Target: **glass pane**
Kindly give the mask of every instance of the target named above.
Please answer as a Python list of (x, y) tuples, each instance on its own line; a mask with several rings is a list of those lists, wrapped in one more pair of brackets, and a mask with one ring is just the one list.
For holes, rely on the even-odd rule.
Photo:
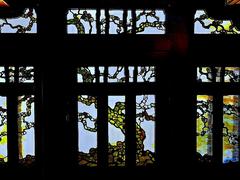
[(99, 82), (102, 83), (104, 82), (104, 75), (105, 67), (101, 66), (99, 68), (99, 74), (100, 72), (99, 77)]
[(109, 22), (110, 22), (109, 26), (110, 30), (109, 28), (109, 34), (119, 34), (124, 32), (123, 17), (123, 10), (110, 10), (109, 13), (110, 17)]
[(11, 66), (9, 68), (9, 81), (10, 83), (14, 83), (15, 81), (15, 67)]
[(88, 9), (69, 9), (67, 15), (67, 33), (70, 34), (95, 34), (97, 33), (96, 20), (96, 10)]
[(101, 33), (100, 31), (101, 34), (105, 34), (106, 30), (106, 21), (105, 10), (100, 10), (100, 29)]
[(132, 19), (132, 11), (128, 10), (127, 13), (127, 25), (126, 23), (127, 27), (127, 33), (130, 33), (128, 34), (132, 33), (133, 20)]
[(223, 75), (222, 72), (222, 68), (220, 67), (216, 67), (212, 69), (214, 70), (213, 71), (216, 79), (216, 82), (220, 82), (223, 80), (221, 80)]
[(224, 81), (227, 82), (239, 82), (240, 68), (238, 67), (227, 67), (225, 68), (225, 72)]
[(108, 162), (109, 166), (125, 166), (125, 115), (125, 96), (109, 96), (108, 99), (108, 127), (109, 147), (108, 154), (109, 154), (108, 158)]
[(78, 97), (78, 139), (79, 153), (78, 157), (79, 165), (84, 166), (91, 166), (89, 167), (97, 166), (97, 98), (96, 96), (82, 95)]
[(0, 83), (5, 83), (6, 81), (6, 76), (5, 67), (2, 67), (1, 65), (0, 70)]
[(35, 160), (35, 110), (34, 106), (35, 106), (34, 100), (34, 96), (32, 95), (25, 95), (23, 96), (19, 96), (18, 99), (18, 139), (19, 155), (20, 163), (25, 164), (23, 165), (28, 165), (34, 162)]
[(91, 83), (95, 83), (96, 81), (95, 67), (80, 67), (79, 69), (78, 67), (77, 74), (77, 79), (78, 83), (82, 83), (84, 82)]
[(153, 66), (146, 66), (142, 67), (138, 67), (137, 82), (155, 82), (155, 67)]
[(163, 10), (136, 10), (136, 33), (139, 34), (165, 34), (165, 14)]
[(0, 164), (6, 162), (7, 162), (7, 104), (6, 97), (2, 96), (0, 96)]
[(215, 20), (210, 17), (208, 17), (207, 13), (203, 10), (197, 10), (195, 14), (194, 21), (195, 21), (194, 26), (194, 33), (197, 34), (240, 34), (240, 32), (234, 25), (231, 21), (227, 20)]
[(213, 82), (213, 78), (211, 68), (209, 67), (198, 67), (197, 70), (197, 81), (200, 82)]
[(141, 96), (136, 96), (136, 143), (137, 147), (136, 156), (136, 165), (139, 166), (146, 166), (154, 163), (155, 161), (155, 95), (139, 95)]
[(239, 101), (240, 99), (238, 95), (229, 95), (223, 97), (223, 113), (224, 111), (223, 117), (223, 121), (224, 125), (223, 130), (223, 163), (236, 162), (240, 161), (239, 160), (239, 143), (238, 145), (239, 137)]
[(197, 81), (200, 82), (221, 82), (221, 76), (222, 68), (220, 67), (213, 67), (215, 68), (207, 67), (197, 67)]
[(37, 31), (37, 17), (36, 12), (34, 9), (30, 8), (26, 9), (25, 9), (23, 14), (19, 17), (13, 18), (6, 18), (0, 19), (0, 33), (36, 33)]
[(197, 98), (197, 124), (196, 122), (197, 128), (196, 126), (197, 134), (197, 151), (199, 161), (210, 162), (212, 158), (212, 137), (213, 113), (213, 96), (205, 95), (198, 95)]
[(29, 66), (25, 67), (19, 67), (19, 82), (22, 83), (33, 83), (34, 81), (34, 68), (32, 66)]
[(133, 66), (129, 66), (128, 68), (129, 74), (129, 82), (134, 82), (134, 74), (135, 68)]
[(117, 66), (113, 67), (109, 67), (108, 70), (108, 82), (125, 82), (126, 78), (125, 75), (125, 71), (124, 67), (120, 66)]

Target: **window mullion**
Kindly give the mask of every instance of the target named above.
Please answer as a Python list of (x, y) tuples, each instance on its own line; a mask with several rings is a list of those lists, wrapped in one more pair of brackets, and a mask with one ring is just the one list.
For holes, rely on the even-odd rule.
[(213, 103), (213, 160), (216, 165), (222, 164), (223, 154), (223, 138), (222, 134), (223, 128), (223, 96), (221, 95), (217, 95), (219, 96), (214, 96)]
[(108, 165), (108, 97), (105, 95), (101, 95), (103, 96), (98, 96), (98, 116), (97, 118), (98, 138), (97, 142), (98, 146), (98, 166), (101, 167), (107, 167)]
[(10, 167), (16, 168), (15, 167), (17, 166), (19, 157), (18, 156), (19, 152), (18, 145), (18, 129), (17, 120), (18, 114), (17, 116), (18, 110), (18, 102), (16, 94), (7, 96), (7, 117), (8, 121), (7, 125), (8, 139), (8, 160)]
[[(136, 165), (136, 96), (132, 94), (127, 94), (126, 97), (125, 109), (126, 109), (125, 123), (126, 135), (126, 165), (129, 167), (135, 167)], [(129, 89), (128, 93), (130, 91)]]

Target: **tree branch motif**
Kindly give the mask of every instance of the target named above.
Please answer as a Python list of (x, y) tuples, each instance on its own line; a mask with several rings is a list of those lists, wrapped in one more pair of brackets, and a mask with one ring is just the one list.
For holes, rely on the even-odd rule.
[[(155, 116), (148, 113), (148, 110), (155, 108), (155, 103), (148, 104), (148, 97), (146, 94), (141, 102), (136, 104), (138, 111), (140, 111), (137, 115), (137, 117), (140, 121), (136, 123), (136, 135), (137, 139), (136, 143), (137, 147), (137, 157), (139, 165), (148, 165), (154, 163), (154, 153), (148, 150), (144, 152), (144, 143), (143, 143), (146, 138), (146, 134), (144, 129), (142, 129), (141, 124), (144, 120), (151, 121), (155, 121)], [(125, 102), (116, 102), (113, 108), (109, 106), (108, 109), (108, 122), (117, 128), (121, 130), (124, 135), (126, 134), (125, 129)], [(125, 142), (118, 141), (115, 145), (109, 143), (108, 145), (109, 149), (108, 154), (109, 152), (109, 166), (125, 166)], [(78, 114), (78, 121), (82, 123), (85, 130), (92, 132), (97, 132), (97, 123), (96, 125), (97, 118), (93, 118), (93, 116), (88, 112), (82, 112)], [(88, 153), (79, 152), (79, 164), (86, 166), (96, 166), (97, 164), (96, 148), (91, 148)], [(94, 105), (97, 109), (97, 102), (96, 97), (90, 96), (79, 96), (78, 101), (85, 105), (89, 106)], [(94, 127), (89, 127), (87, 121), (94, 121)]]
[[(92, 24), (95, 23), (97, 27), (97, 25), (95, 17), (96, 16), (96, 12), (88, 12), (91, 10), (86, 10), (78, 9), (77, 11), (69, 10), (69, 13), (73, 16), (67, 20), (67, 25), (71, 25), (75, 26), (77, 30), (77, 34), (93, 34), (92, 31), (94, 25)], [(147, 27), (155, 28), (160, 31), (165, 31), (165, 22), (161, 21), (159, 16), (158, 18), (156, 11), (157, 10), (142, 10), (142, 12), (137, 16), (136, 21), (139, 21), (143, 15), (146, 20), (145, 22), (141, 22), (139, 26), (137, 27), (136, 28), (136, 33), (144, 32)], [(125, 25), (127, 28), (127, 32), (125, 33), (132, 33), (133, 18), (132, 20), (132, 18), (128, 20), (127, 20), (126, 24), (123, 24), (123, 18), (113, 14), (109, 14), (109, 23), (117, 26), (116, 31), (117, 34), (120, 34), (124, 33), (124, 29)], [(106, 25), (107, 21), (106, 17), (101, 17), (101, 18), (99, 22), (100, 34), (104, 34), (106, 30)], [(85, 23), (88, 24), (89, 31), (88, 32), (86, 31), (87, 27), (83, 22), (87, 22)], [(111, 31), (110, 34), (112, 33)]]
[[(125, 72), (126, 70), (124, 66), (113, 66), (108, 70), (112, 71), (107, 73), (109, 74), (105, 74), (105, 72), (101, 72), (99, 73), (99, 77), (103, 77), (107, 76), (108, 80), (110, 80), (116, 82), (122, 83), (126, 82), (126, 77)], [(155, 80), (155, 67), (153, 66), (141, 66), (137, 67), (137, 79), (138, 82), (154, 82)], [(81, 78), (80, 82), (87, 83), (93, 83), (95, 82), (97, 78), (96, 73), (91, 71), (91, 70), (89, 69), (93, 67), (81, 67), (77, 69), (78, 76), (79, 74)], [(129, 79), (134, 77), (134, 72), (131, 76), (129, 72)], [(135, 71), (136, 71), (136, 70), (132, 70)]]
[(0, 19), (0, 33), (7, 33), (2, 29), (6, 26), (8, 26), (12, 29), (17, 31), (14, 33), (27, 33), (31, 31), (33, 27), (33, 25), (37, 23), (37, 19), (35, 11), (33, 8), (28, 8), (30, 9), (25, 9), (24, 14), (19, 17), (13, 19), (16, 19), (17, 22), (18, 20), (20, 24), (20, 20), (21, 18), (25, 19), (29, 19), (29, 21), (27, 25), (26, 26), (18, 24), (19, 25), (14, 25), (9, 22), (11, 19), (4, 18), (6, 19)]
[[(213, 121), (212, 116), (213, 110), (212, 106), (213, 104), (213, 100), (211, 96), (208, 96), (206, 95), (202, 97), (201, 96), (197, 96), (197, 107), (196, 105), (197, 111), (197, 117), (196, 115), (197, 121), (197, 130), (196, 134), (197, 138), (197, 158), (199, 162), (211, 162), (212, 160), (212, 125)], [(202, 143), (202, 138), (205, 139), (206, 137), (207, 142), (204, 140)], [(205, 149), (206, 147), (207, 145), (207, 149)]]
[[(140, 20), (143, 16), (145, 20), (145, 22), (141, 22), (137, 28), (136, 26), (136, 33), (143, 32), (146, 30), (144, 29), (151, 27), (151, 28), (155, 28), (160, 31), (165, 31), (165, 22), (160, 20), (160, 17), (156, 15), (156, 10), (141, 10), (143, 11), (139, 13), (136, 18), (136, 22), (140, 21)], [(154, 19), (154, 21), (153, 21), (149, 19)]]
[(210, 17), (204, 11), (204, 13), (194, 19), (194, 23), (199, 22), (201, 25), (203, 29), (205, 29), (210, 30), (210, 34), (239, 34), (240, 32), (234, 25), (233, 22), (229, 21), (228, 20), (228, 24), (224, 24), (224, 21), (222, 20), (215, 20)]
[[(232, 117), (231, 121), (238, 121), (240, 118), (239, 112), (240, 108), (239, 104), (238, 103), (234, 104), (230, 103), (224, 103), (223, 108), (224, 115), (228, 115), (228, 116)], [(238, 138), (240, 138), (238, 134), (238, 130), (237, 132), (234, 132), (228, 128), (226, 124), (224, 122), (223, 133), (223, 137), (227, 137), (228, 141), (228, 143), (233, 145), (233, 146), (237, 145), (240, 139)], [(233, 124), (237, 126), (239, 125), (237, 124)]]

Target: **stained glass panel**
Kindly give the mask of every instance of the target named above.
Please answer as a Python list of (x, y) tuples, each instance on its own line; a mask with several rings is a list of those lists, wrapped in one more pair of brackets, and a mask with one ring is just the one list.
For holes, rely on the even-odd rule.
[(141, 96), (136, 96), (136, 144), (137, 148), (136, 155), (136, 165), (139, 166), (145, 166), (153, 164), (155, 161), (155, 96), (153, 95), (139, 95)]
[(27, 67), (19, 67), (19, 82), (22, 83), (33, 83), (34, 81), (34, 67), (30, 66), (25, 66)]
[(198, 95), (197, 98), (197, 121), (196, 125), (197, 125), (196, 129), (197, 131), (196, 135), (197, 141), (197, 153), (199, 157), (198, 157), (200, 161), (207, 161), (207, 162), (211, 161), (212, 157), (212, 143), (213, 143), (212, 139), (213, 133), (212, 135), (213, 115), (213, 96), (205, 95)]
[(123, 10), (110, 10), (109, 13), (110, 18), (109, 21), (110, 22), (109, 27), (109, 34), (119, 34), (124, 32), (123, 17)]
[(127, 32), (128, 34), (132, 33), (133, 22), (132, 15), (132, 11), (128, 10), (127, 13), (127, 23), (126, 24), (127, 28)]
[(138, 72), (137, 75), (137, 82), (155, 82), (155, 67), (153, 66), (144, 66), (140, 67), (137, 67)]
[(2, 67), (1, 65), (0, 70), (0, 83), (5, 83), (6, 81), (6, 76), (5, 67)]
[(215, 81), (217, 82), (221, 82), (222, 80), (223, 73), (222, 72), (222, 67), (214, 67), (213, 69), (213, 73)]
[(20, 163), (27, 165), (32, 164), (35, 160), (35, 111), (34, 107), (35, 105), (34, 100), (34, 96), (32, 95), (25, 95), (23, 96), (19, 96), (18, 99), (18, 139), (19, 155)]
[(195, 14), (194, 21), (194, 33), (197, 34), (240, 34), (240, 32), (234, 25), (231, 20), (217, 20), (213, 19), (207, 15), (207, 13), (203, 10), (197, 10)]
[[(34, 67), (30, 66), (23, 66), (18, 68), (18, 77), (19, 83), (34, 83)], [(5, 83), (9, 80), (10, 83), (15, 83), (16, 81), (15, 82), (16, 71), (16, 67), (12, 66), (8, 67), (0, 67), (0, 83)], [(8, 74), (8, 79), (7, 78), (6, 74)]]
[(124, 67), (120, 66), (116, 66), (114, 67), (109, 67), (108, 70), (108, 82), (125, 82), (126, 80), (125, 71)]
[(136, 33), (139, 34), (165, 34), (165, 14), (163, 10), (136, 10)]
[(23, 14), (19, 17), (13, 18), (8, 18), (0, 19), (0, 33), (36, 33), (37, 31), (37, 15), (35, 10), (31, 8), (27, 8), (29, 9), (25, 9)]
[(105, 34), (106, 32), (106, 24), (107, 22), (106, 21), (105, 10), (100, 10), (100, 34)]
[(239, 105), (240, 99), (238, 95), (229, 95), (223, 97), (223, 121), (224, 125), (223, 130), (223, 163), (234, 162), (238, 162), (239, 160), (239, 143), (238, 145), (239, 139)]
[(134, 74), (135, 68), (133, 66), (129, 66), (128, 68), (129, 76), (129, 82), (134, 82)]
[(78, 97), (78, 129), (79, 135), (78, 133), (79, 143), (78, 141), (79, 149), (79, 156), (78, 154), (79, 165), (92, 167), (97, 166), (97, 98), (96, 96), (82, 95)]
[(6, 97), (2, 96), (0, 96), (0, 164), (6, 162), (7, 162), (7, 154), (8, 156), (7, 147), (7, 104)]
[(102, 83), (104, 82), (105, 71), (105, 67), (101, 66), (99, 68), (99, 74), (100, 72), (99, 77), (99, 82)]
[(197, 81), (200, 82), (213, 82), (213, 78), (211, 68), (209, 67), (198, 67), (197, 70)]
[(98, 11), (91, 9), (70, 9), (67, 14), (67, 30), (68, 34), (95, 34), (97, 33), (96, 20), (96, 12)]
[(221, 80), (221, 76), (222, 68), (220, 67), (213, 67), (215, 68), (209, 67), (198, 67), (197, 70), (197, 81), (200, 82), (220, 82)]
[(125, 96), (109, 96), (108, 99), (108, 129), (109, 145), (108, 143), (109, 148), (108, 153), (108, 162), (109, 166), (125, 166), (125, 115)]
[[(120, 83), (133, 82), (137, 80), (137, 82), (155, 82), (156, 80), (155, 78), (156, 74), (155, 70), (155, 66), (137, 66), (139, 67), (130, 66), (126, 67), (122, 66), (111, 66), (107, 67), (101, 66), (97, 67), (91, 66), (87, 66), (89, 67), (79, 67), (77, 70), (77, 82), (80, 83), (94, 83), (98, 82), (103, 83), (106, 79), (108, 83)], [(197, 76), (203, 76), (205, 72), (200, 72), (198, 67), (199, 75), (199, 73), (203, 73), (202, 74)], [(209, 76), (211, 75), (210, 73)]]
[(240, 74), (240, 68), (238, 67), (227, 67), (225, 68), (225, 72), (224, 81), (227, 82), (239, 82)]
[(10, 66), (8, 70), (9, 72), (9, 81), (10, 83), (14, 83), (15, 81), (15, 67), (11, 66)]
[(79, 83), (87, 82), (88, 83), (95, 83), (96, 81), (95, 67), (80, 67), (79, 69), (78, 67), (77, 78)]

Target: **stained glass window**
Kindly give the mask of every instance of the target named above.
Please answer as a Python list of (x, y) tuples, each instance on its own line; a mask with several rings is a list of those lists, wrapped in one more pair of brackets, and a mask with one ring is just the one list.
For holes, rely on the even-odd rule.
[(0, 19), (0, 33), (36, 33), (37, 31), (37, 17), (36, 12), (35, 10), (31, 8), (26, 8), (28, 9), (25, 9), (23, 14), (21, 16), (13, 18), (6, 18)]
[(78, 144), (79, 146), (79, 150), (78, 159), (79, 165), (92, 167), (97, 166), (97, 98), (96, 96), (82, 95), (78, 97), (78, 132), (79, 132), (78, 136), (79, 140)]
[(223, 163), (234, 162), (238, 162), (239, 160), (239, 119), (239, 107), (240, 99), (238, 95), (229, 95), (223, 97), (223, 121), (224, 125), (223, 130)]
[(152, 164), (155, 162), (155, 96), (153, 95), (139, 95), (141, 96), (136, 96), (136, 144), (137, 148), (136, 155), (136, 165), (139, 166), (144, 166)]
[[(126, 10), (126, 22), (124, 22), (124, 10), (120, 9), (112, 9), (108, 10), (109, 18), (107, 21), (106, 15), (106, 11), (102, 9), (97, 10), (95, 9), (69, 9), (67, 15), (67, 30), (68, 34), (97, 34), (98, 25), (100, 30), (99, 34), (105, 34), (107, 30), (111, 34), (122, 34), (126, 28), (128, 34), (132, 32), (133, 24), (132, 11), (130, 10)], [(136, 10), (136, 17), (137, 15), (136, 23), (137, 27), (136, 28), (136, 34), (165, 34), (165, 14), (163, 10)], [(97, 15), (97, 11), (101, 12), (100, 13), (100, 18), (98, 24)], [(109, 20), (109, 29), (105, 29), (107, 24)]]
[[(16, 78), (14, 77), (18, 77), (19, 84), (20, 83), (34, 83), (34, 67), (30, 66), (22, 66), (17, 68), (13, 66), (5, 67), (1, 66), (0, 69), (0, 83), (6, 83), (8, 80), (10, 83), (14, 83), (16, 82)], [(18, 72), (15, 71), (18, 69)], [(8, 73), (8, 77), (7, 75)]]
[(202, 161), (207, 162), (211, 161), (212, 153), (212, 145), (213, 141), (212, 136), (213, 136), (212, 132), (213, 118), (213, 96), (205, 95), (198, 95), (197, 98), (197, 128), (196, 126), (197, 134), (196, 132), (197, 140), (197, 152), (199, 156), (199, 160)]
[(139, 34), (165, 34), (165, 14), (163, 10), (136, 10), (136, 33)]
[(108, 147), (109, 145), (108, 154), (108, 162), (109, 166), (125, 166), (125, 158), (126, 160), (125, 153), (125, 96), (109, 96), (108, 99), (108, 132), (109, 142)]
[[(131, 66), (127, 67), (121, 66), (110, 66), (105, 68), (104, 66), (95, 67), (91, 66), (87, 66), (89, 67), (79, 67), (77, 70), (77, 82), (80, 83), (96, 83), (98, 79), (100, 83), (104, 82), (105, 78), (106, 79), (108, 83), (125, 83), (127, 82), (127, 78), (128, 76), (128, 82), (134, 82), (135, 77), (137, 80), (137, 82), (155, 82), (155, 66), (136, 66), (138, 67)], [(98, 70), (99, 74), (96, 74)], [(128, 74), (126, 77), (126, 73), (129, 73)], [(134, 73), (137, 72), (136, 74)], [(126, 71), (127, 68), (127, 72)]]
[(34, 100), (34, 96), (32, 95), (25, 95), (23, 96), (19, 96), (18, 99), (18, 139), (19, 155), (20, 163), (25, 164), (23, 165), (28, 165), (34, 162), (35, 160), (35, 112), (34, 105), (35, 107)]
[(240, 34), (240, 32), (234, 25), (231, 20), (216, 20), (208, 16), (206, 12), (203, 10), (197, 10), (195, 14), (194, 21), (194, 33), (197, 34)]
[(0, 164), (6, 162), (7, 162), (7, 131), (7, 106), (6, 97), (2, 96), (0, 96)]

